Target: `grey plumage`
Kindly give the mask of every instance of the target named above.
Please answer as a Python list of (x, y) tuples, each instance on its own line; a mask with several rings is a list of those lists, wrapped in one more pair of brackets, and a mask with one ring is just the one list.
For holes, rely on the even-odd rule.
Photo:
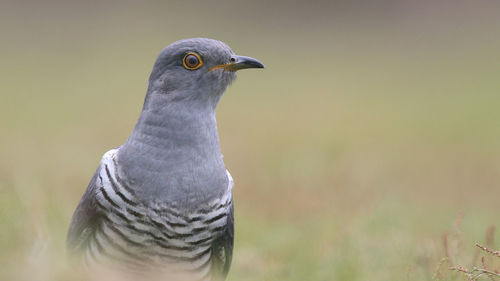
[(197, 38), (178, 41), (166, 47), (157, 58), (150, 77), (143, 109), (134, 130), (123, 145), (106, 153), (74, 213), (68, 233), (67, 244), (70, 251), (83, 254), (88, 263), (101, 263), (111, 259), (137, 271), (166, 269), (165, 278), (172, 278), (176, 272), (186, 273), (192, 280), (211, 280), (215, 278), (225, 278), (231, 262), (234, 235), (233, 224), (232, 178), (225, 168), (220, 150), (215, 113), (216, 106), (225, 89), (236, 78), (235, 71), (246, 68), (263, 68), (262, 64), (255, 59), (235, 55), (227, 45), (219, 41), (203, 38)]

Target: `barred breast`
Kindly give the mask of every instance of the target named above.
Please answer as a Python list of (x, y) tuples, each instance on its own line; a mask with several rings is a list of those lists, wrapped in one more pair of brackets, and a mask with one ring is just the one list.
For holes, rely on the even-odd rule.
[(85, 257), (89, 264), (101, 264), (109, 260), (116, 261), (133, 271), (163, 271), (167, 280), (172, 280), (167, 276), (186, 275), (193, 280), (211, 280), (212, 252), (212, 244), (225, 228), (232, 203), (232, 180), (229, 174), (230, 183), (226, 192), (223, 197), (215, 199), (206, 206), (189, 213), (182, 213), (171, 206), (154, 203), (146, 205), (137, 201), (132, 190), (117, 176), (116, 163), (114, 158), (116, 149), (105, 154), (101, 162), (96, 193), (98, 213), (101, 218), (97, 227), (89, 239)]

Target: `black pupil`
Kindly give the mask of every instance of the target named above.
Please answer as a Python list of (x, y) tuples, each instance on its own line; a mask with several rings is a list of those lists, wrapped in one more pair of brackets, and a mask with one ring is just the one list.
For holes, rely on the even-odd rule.
[(196, 66), (198, 63), (198, 58), (197, 60), (196, 56), (192, 55), (190, 55), (187, 57), (187, 61), (188, 65), (192, 66)]

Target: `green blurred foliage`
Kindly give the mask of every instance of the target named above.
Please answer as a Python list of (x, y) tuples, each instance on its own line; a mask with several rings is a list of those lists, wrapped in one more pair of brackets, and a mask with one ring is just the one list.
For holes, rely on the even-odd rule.
[[(386, 1), (345, 1), (266, 1), (72, 2), (61, 1), (47, 2), (4, 1), (0, 16), (2, 62), (0, 68), (0, 264), (0, 280), (85, 280), (66, 259), (64, 248), (65, 233), (73, 211), (104, 151), (120, 145), (131, 131), (142, 106), (148, 75), (156, 56), (163, 46), (182, 38), (198, 36), (211, 37), (227, 42), (237, 53), (258, 58), (266, 64), (264, 71), (242, 71), (222, 100), (217, 111), (223, 153), (227, 167), (235, 177), (236, 225), (236, 246), (229, 280), (432, 280), (461, 280), (462, 276), (447, 271), (448, 264), (435, 274), (440, 260), (454, 250), (454, 262), (469, 267), (474, 255), (473, 242), (483, 242), (487, 227), (498, 224), (500, 189), (500, 36), (500, 7), (495, 1)], [(456, 241), (452, 250), (443, 246), (443, 236)], [(463, 215), (461, 223), (453, 222)]]

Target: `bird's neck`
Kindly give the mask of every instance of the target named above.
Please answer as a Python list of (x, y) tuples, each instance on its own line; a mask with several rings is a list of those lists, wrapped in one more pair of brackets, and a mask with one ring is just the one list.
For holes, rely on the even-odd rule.
[(137, 193), (147, 200), (151, 197), (165, 197), (179, 201), (198, 198), (202, 201), (223, 193), (227, 185), (226, 173), (220, 150), (215, 113), (215, 106), (200, 102), (196, 103), (189, 100), (174, 100), (168, 99), (163, 95), (154, 95), (147, 97), (147, 102), (133, 131), (126, 143), (119, 149), (118, 160), (124, 177), (137, 188)]
[[(207, 106), (203, 106), (191, 104), (186, 104), (183, 102), (175, 102), (162, 108), (145, 108), (142, 112), (136, 125), (124, 147), (133, 147), (139, 150), (133, 151), (143, 153), (153, 152), (158, 158), (162, 154), (168, 154), (181, 148), (183, 151), (200, 149), (205, 151), (209, 151), (213, 153), (220, 154), (217, 126), (215, 115), (215, 110)], [(143, 147), (145, 145), (150, 148)]]

